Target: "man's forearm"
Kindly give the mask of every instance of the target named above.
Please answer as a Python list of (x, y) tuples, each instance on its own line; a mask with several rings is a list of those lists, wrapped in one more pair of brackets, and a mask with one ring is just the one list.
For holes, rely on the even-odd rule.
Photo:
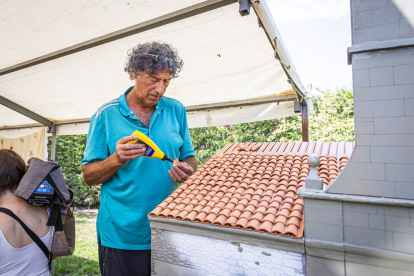
[(194, 173), (197, 169), (197, 166), (198, 162), (196, 158), (193, 156), (191, 157), (189, 157), (181, 161), (181, 162), (185, 162), (190, 165), (193, 169)]
[(122, 166), (117, 160), (114, 154), (101, 161), (92, 162), (83, 166), (82, 169), (83, 175), (83, 179), (86, 184), (90, 186), (100, 184), (110, 179)]

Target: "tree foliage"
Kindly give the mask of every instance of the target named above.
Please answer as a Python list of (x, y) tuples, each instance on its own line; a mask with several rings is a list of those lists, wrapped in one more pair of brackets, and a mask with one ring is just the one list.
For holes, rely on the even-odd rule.
[[(279, 142), (302, 141), (302, 128), (300, 116), (299, 116), (256, 122), (226, 126), (209, 127), (190, 129), (193, 144), (200, 164), (203, 163), (219, 150), (229, 143), (236, 142)], [(353, 102), (353, 98), (352, 91), (342, 89), (337, 91), (327, 92), (322, 92), (312, 98), (314, 109), (314, 113), (309, 115), (309, 133), (311, 141), (331, 142), (336, 141), (354, 141)]]
[[(301, 141), (302, 137), (301, 116), (286, 118), (225, 126), (209, 127), (190, 129), (193, 144), (196, 152), (196, 156), (200, 166), (219, 150), (229, 143), (238, 142), (278, 142)], [(309, 116), (310, 141), (354, 141), (353, 104), (353, 96), (350, 90), (336, 90), (338, 91), (322, 92), (312, 98), (315, 112)], [(77, 205), (90, 207), (99, 204), (100, 185), (91, 187), (82, 182), (81, 166), (86, 140), (86, 135), (76, 135), (72, 136), (57, 136), (56, 159), (61, 166), (67, 183), (74, 192), (74, 200)]]
[(99, 203), (100, 189), (100, 185), (90, 187), (85, 183), (83, 182), (81, 168), (81, 163), (86, 144), (87, 135), (72, 135), (68, 136), (57, 136), (56, 143), (56, 160), (59, 164), (61, 166), (66, 183), (72, 190), (74, 194), (74, 205), (91, 207)]

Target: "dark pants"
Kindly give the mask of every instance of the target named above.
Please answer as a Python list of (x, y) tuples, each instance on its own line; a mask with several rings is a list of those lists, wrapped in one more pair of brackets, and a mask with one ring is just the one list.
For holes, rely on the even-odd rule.
[(127, 275), (136, 276), (146, 276), (150, 275), (151, 269), (151, 250), (130, 250), (116, 249), (103, 246), (99, 244), (99, 263), (100, 267), (101, 275), (106, 276), (129, 276)]

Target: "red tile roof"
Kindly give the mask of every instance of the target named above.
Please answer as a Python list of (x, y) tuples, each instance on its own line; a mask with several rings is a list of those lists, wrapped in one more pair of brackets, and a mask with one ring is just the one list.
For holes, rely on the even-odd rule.
[(305, 180), (309, 173), (308, 156), (317, 153), (320, 157), (321, 163), (318, 167), (318, 174), (326, 186), (335, 179), (346, 164), (354, 148), (354, 143), (314, 142), (296, 142), (284, 143), (235, 143), (229, 144), (212, 157), (166, 199), (148, 215), (208, 224), (300, 238), (303, 236), (303, 199), (297, 196), (297, 190), (305, 184)]

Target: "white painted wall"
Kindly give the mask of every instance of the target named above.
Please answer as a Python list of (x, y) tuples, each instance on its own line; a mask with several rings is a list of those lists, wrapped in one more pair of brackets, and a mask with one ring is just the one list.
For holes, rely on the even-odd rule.
[(303, 262), (304, 258), (302, 254), (238, 243), (236, 236), (234, 241), (228, 241), (194, 235), (173, 232), (152, 228), (152, 275), (163, 276), (167, 275), (170, 276), (214, 276), (240, 275), (255, 276), (300, 276), (304, 275), (304, 266)]

